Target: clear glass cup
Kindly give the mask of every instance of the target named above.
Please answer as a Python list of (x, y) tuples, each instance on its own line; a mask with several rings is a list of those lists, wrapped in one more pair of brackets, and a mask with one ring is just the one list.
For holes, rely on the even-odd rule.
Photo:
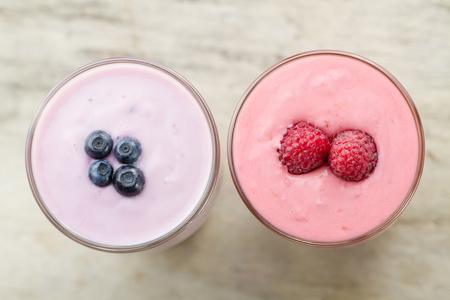
[[(262, 73), (250, 86), (243, 95), (232, 117), (228, 137), (228, 162), (234, 184), (242, 200), (253, 215), (264, 225), (277, 234), (294, 242), (315, 247), (334, 247), (351, 245), (368, 239), (380, 233), (396, 220), (409, 204), (419, 184), (424, 164), (425, 143), (423, 130), (419, 114), (409, 94), (396, 78), (379, 65), (361, 56), (348, 52), (333, 50), (320, 50), (301, 53), (282, 60)], [(315, 194), (318, 200), (314, 204), (302, 199), (302, 205), (296, 206), (296, 199), (286, 199), (282, 189), (296, 188), (300, 198), (309, 197), (302, 195), (316, 193), (316, 189), (324, 189), (328, 194), (343, 195), (337, 188), (335, 193), (326, 185), (332, 181), (339, 185), (339, 181), (334, 178), (326, 162), (322, 169), (312, 171), (314, 176), (326, 178), (330, 181), (306, 180), (308, 174), (294, 175), (287, 174), (278, 160), (277, 147), (287, 127), (299, 121), (308, 121), (317, 122), (332, 136), (331, 122), (338, 129), (338, 121), (347, 122), (349, 117), (334, 118), (332, 111), (320, 116), (326, 110), (317, 105), (306, 105), (303, 110), (300, 106), (290, 107), (287, 99), (297, 99), (311, 90), (325, 99), (333, 99), (334, 89), (339, 90), (339, 82), (343, 82), (355, 75), (341, 70), (339, 65), (344, 63), (359, 64), (369, 72), (379, 74), (377, 78), (386, 84), (392, 93), (398, 93), (399, 106), (406, 111), (405, 115), (411, 116), (409, 133), (417, 142), (412, 143), (410, 150), (416, 153), (408, 162), (410, 169), (405, 189), (394, 198), (383, 200), (385, 204), (392, 200), (397, 203), (383, 213), (382, 219), (375, 221), (365, 229), (357, 230), (357, 222), (353, 228), (342, 225), (342, 230), (355, 230), (355, 234), (344, 234), (340, 238), (337, 224), (332, 224), (322, 220), (326, 225), (307, 226), (306, 223), (316, 224), (310, 211), (329, 210), (328, 219), (351, 206), (331, 212), (333, 208), (338, 207), (340, 199)], [(378, 165), (370, 178), (385, 178), (390, 171), (385, 171), (383, 160), (389, 157), (386, 145), (380, 144)], [(320, 74), (315, 71), (298, 71), (314, 66), (313, 60), (318, 61), (330, 59), (329, 66), (324, 66)], [(342, 181), (341, 186), (359, 189), (369, 182), (350, 183)], [(384, 187), (372, 182), (374, 194), (383, 194)], [(313, 231), (319, 229), (326, 232), (329, 225), (329, 234), (307, 234), (306, 230)], [(310, 116), (313, 120), (296, 119), (295, 113), (304, 116)], [(389, 110), (380, 109), (378, 117), (390, 114)], [(287, 83), (297, 79), (301, 88), (296, 89), (295, 84)], [(330, 101), (338, 106), (346, 102)], [(295, 212), (295, 221), (284, 222), (291, 219)], [(304, 232), (300, 229), (293, 229), (294, 226), (305, 228)], [(296, 183), (303, 178), (302, 185)], [(370, 102), (366, 110), (371, 110)], [(334, 230), (337, 236), (332, 237)], [(393, 124), (398, 120), (390, 120)], [(316, 185), (308, 189), (308, 185)], [(275, 121), (271, 118), (276, 114)], [(280, 126), (277, 122), (285, 123)]]
[[(30, 186), (37, 203), (45, 215), (56, 228), (73, 240), (88, 247), (102, 251), (119, 253), (134, 252), (144, 250), (161, 250), (175, 245), (188, 237), (197, 230), (207, 217), (213, 202), (213, 194), (219, 174), (220, 157), (219, 138), (213, 117), (205, 101), (197, 90), (183, 77), (170, 68), (154, 62), (134, 58), (121, 57), (105, 59), (91, 63), (75, 71), (58, 83), (45, 98), (38, 109), (29, 129), (26, 145), (26, 168)], [(79, 190), (83, 190), (83, 185), (77, 186), (75, 181), (72, 186), (64, 183), (65, 178), (64, 173), (56, 179), (57, 183), (46, 181), (41, 172), (42, 165), (39, 156), (33, 154), (43, 147), (51, 147), (49, 143), (41, 140), (37, 137), (46, 125), (49, 130), (62, 123), (52, 123), (52, 115), (59, 101), (70, 101), (65, 99), (82, 92), (91, 81), (96, 82), (90, 88), (94, 98), (103, 97), (101, 89), (106, 89), (105, 93), (110, 93), (112, 101), (122, 101), (126, 97), (140, 99), (133, 102), (149, 108), (153, 104), (146, 102), (151, 96), (145, 94), (149, 91), (136, 91), (143, 86), (155, 86), (164, 88), (161, 96), (172, 100), (172, 92), (177, 95), (188, 104), (182, 107), (188, 108), (189, 112), (182, 112), (177, 114), (182, 115), (192, 113), (184, 124), (179, 123), (160, 125), (172, 134), (180, 131), (185, 132), (192, 129), (185, 129), (193, 118), (199, 120), (197, 124), (200, 128), (197, 134), (203, 136), (198, 139), (202, 144), (204, 156), (199, 161), (204, 162), (203, 169), (189, 169), (196, 174), (190, 177), (199, 179), (195, 192), (187, 194), (186, 199), (183, 194), (175, 200), (179, 205), (183, 213), (177, 214), (177, 209), (164, 205), (163, 199), (152, 207), (152, 204), (142, 205), (143, 201), (155, 201), (151, 199), (142, 199), (144, 192), (135, 197), (116, 199), (115, 195), (110, 199), (93, 197), (89, 199), (83, 196), (70, 198), (72, 203), (68, 203), (68, 199), (55, 191), (56, 185), (67, 185), (67, 194), (77, 194)], [(127, 237), (132, 236), (131, 229), (123, 232), (120, 226), (114, 227), (114, 217), (118, 217), (117, 222), (121, 222), (124, 227), (128, 226), (126, 218), (122, 219), (121, 215), (130, 214), (129, 222), (139, 229), (137, 225), (133, 223), (137, 219), (146, 217), (143, 211), (155, 209), (154, 218), (158, 218), (158, 210), (162, 208), (169, 210), (164, 213), (170, 217), (170, 209), (178, 218), (173, 220), (163, 229), (158, 229), (158, 223), (149, 225), (148, 232), (142, 234), (136, 243)], [(103, 76), (108, 78), (106, 67), (112, 73), (116, 72), (114, 76), (121, 76), (121, 68), (132, 70), (129, 78), (125, 75), (119, 78), (125, 80), (123, 84), (119, 80), (117, 85), (121, 87), (124, 95), (120, 97), (109, 91), (108, 85), (102, 85)], [(164, 184), (173, 179), (168, 176), (165, 183), (148, 182), (152, 178), (152, 171), (147, 165), (158, 166), (159, 160), (146, 158), (146, 166), (142, 166), (146, 178), (145, 189), (159, 190), (154, 184)], [(72, 165), (61, 167), (66, 171), (86, 163), (89, 159), (84, 151), (83, 146), (78, 145), (78, 152), (69, 159), (76, 162)], [(110, 232), (106, 225), (95, 221), (95, 209), (95, 205), (99, 207), (98, 215), (111, 214), (111, 219), (107, 221), (112, 230), (117, 231), (117, 237), (121, 236), (124, 240), (118, 243), (114, 243), (114, 236), (116, 232)], [(98, 114), (95, 110), (85, 110), (78, 112), (75, 103), (74, 115), (81, 120), (85, 120), (83, 115)], [(176, 157), (181, 164), (185, 161), (189, 161), (190, 157), (182, 157), (184, 151), (178, 146)], [(76, 127), (72, 128), (61, 128), (67, 131), (80, 130), (85, 125), (84, 121), (76, 122)], [(78, 210), (77, 206), (92, 205), (94, 209), (88, 211), (83, 217), (83, 210)], [(126, 80), (136, 81), (141, 73), (147, 76), (138, 86)], [(105, 110), (107, 115), (115, 109), (115, 103), (107, 104)], [(89, 232), (89, 226), (101, 229), (92, 236)], [(158, 119), (160, 114), (164, 114), (164, 108), (158, 108), (154, 118)], [(111, 185), (104, 188), (98, 187), (98, 193), (105, 193), (103, 189), (115, 190)], [(66, 204), (74, 208), (74, 213), (63, 211)], [(128, 132), (133, 132), (134, 123), (127, 123)], [(88, 176), (88, 172), (86, 167), (86, 173), (80, 176), (85, 184)], [(146, 130), (147, 126), (134, 129), (138, 133)], [(102, 234), (111, 235), (107, 238), (113, 242), (105, 242), (108, 239), (103, 239)], [(92, 222), (92, 224), (82, 228), (84, 222)], [(189, 184), (196, 185), (197, 179), (193, 179)], [(176, 106), (168, 106), (167, 109), (176, 110)], [(190, 141), (188, 137), (181, 135), (181, 139)], [(144, 153), (141, 159), (135, 164), (139, 165), (144, 158)], [(81, 142), (86, 137), (75, 137)], [(62, 137), (56, 144), (65, 142)], [(141, 203), (140, 209), (132, 207)], [(100, 73), (93, 80), (95, 71)], [(72, 164), (65, 159), (63, 164)], [(143, 151), (154, 151), (143, 147)], [(55, 150), (55, 156), (62, 154)], [(113, 210), (121, 211), (114, 215)], [(112, 91), (117, 91), (116, 87), (112, 87)], [(94, 200), (102, 204), (93, 204)], [(128, 86), (134, 90), (127, 91)], [(184, 171), (189, 167), (183, 165)], [(171, 164), (170, 168), (178, 169)], [(131, 112), (135, 107), (129, 107)], [(147, 118), (141, 118), (143, 123)], [(141, 140), (142, 145), (147, 141)], [(114, 205), (107, 202), (111, 200)], [(152, 122), (148, 121), (150, 126)]]

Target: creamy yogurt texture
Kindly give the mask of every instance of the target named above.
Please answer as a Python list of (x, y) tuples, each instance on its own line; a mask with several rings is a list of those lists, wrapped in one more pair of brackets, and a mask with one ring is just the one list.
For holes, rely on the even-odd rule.
[[(334, 54), (321, 54), (299, 58), (285, 64), (268, 74), (250, 93), (241, 108), (234, 128), (232, 150), (234, 168), (240, 186), (250, 205), (272, 226), (293, 237), (314, 242), (338, 242), (352, 239), (367, 233), (388, 219), (403, 202), (411, 187), (418, 163), (418, 136), (415, 122), (411, 110), (402, 94), (389, 78), (370, 65), (353, 58)], [(378, 164), (371, 176), (359, 182), (351, 182), (340, 179), (333, 175), (327, 164), (307, 174), (290, 175), (278, 160), (277, 151), (286, 128), (300, 121), (307, 121), (319, 127), (330, 137), (341, 130), (358, 129), (366, 132), (374, 138), (379, 155)]]
[[(115, 246), (125, 246), (141, 244), (160, 238), (180, 225), (199, 205), (213, 171), (213, 142), (210, 126), (201, 107), (195, 98), (181, 83), (162, 71), (142, 65), (130, 63), (113, 63), (90, 69), (72, 79), (57, 92), (46, 106), (36, 126), (31, 149), (31, 156), (33, 175), (41, 198), (53, 216), (67, 228), (80, 236), (97, 243)], [(139, 195), (134, 197), (122, 197), (111, 184), (103, 188), (95, 186), (88, 177), (88, 166), (93, 160), (84, 151), (84, 139), (94, 130), (104, 130), (112, 136), (114, 143), (124, 136), (136, 137), (142, 145), (142, 157), (134, 164), (143, 171), (146, 181), (145, 187)], [(106, 159), (117, 169), (121, 165), (111, 153)]]

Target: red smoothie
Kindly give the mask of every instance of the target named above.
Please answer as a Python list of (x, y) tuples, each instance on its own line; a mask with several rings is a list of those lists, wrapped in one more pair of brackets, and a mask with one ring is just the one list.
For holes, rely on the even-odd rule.
[[(229, 163), (234, 182), (243, 200), (252, 213), (265, 225), (286, 238), (304, 244), (327, 247), (352, 244), (368, 238), (383, 230), (395, 220), (409, 203), (417, 187), (422, 172), (424, 157), (424, 141), (422, 125), (417, 111), (410, 97), (398, 81), (384, 69), (369, 60), (353, 54), (337, 51), (315, 51), (301, 54), (285, 59), (262, 74), (250, 87), (244, 95), (235, 112), (230, 128), (228, 146)], [(370, 177), (357, 182), (345, 180), (334, 175), (327, 162), (307, 174), (293, 175), (280, 163), (277, 150), (288, 127), (302, 121), (307, 121), (321, 129), (330, 139), (338, 132), (351, 129), (363, 131), (373, 137), (378, 151), (378, 162)]]

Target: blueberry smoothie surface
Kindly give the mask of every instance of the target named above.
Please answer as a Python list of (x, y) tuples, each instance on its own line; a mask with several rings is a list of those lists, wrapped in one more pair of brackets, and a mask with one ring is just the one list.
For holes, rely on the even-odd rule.
[[(31, 169), (38, 196), (50, 216), (63, 228), (84, 240), (109, 247), (139, 245), (160, 239), (182, 226), (204, 203), (215, 180), (216, 146), (213, 133), (215, 126), (200, 102), (180, 80), (158, 68), (134, 62), (115, 61), (86, 69), (60, 86), (43, 106), (40, 115), (36, 120), (31, 146)], [(145, 180), (145, 185), (138, 195), (130, 197), (119, 194), (111, 183), (103, 188), (93, 184), (89, 177), (89, 166), (95, 159), (88, 156), (84, 148), (86, 136), (98, 129), (110, 134), (114, 144), (125, 137), (132, 137), (140, 142), (142, 151), (138, 160), (132, 164), (141, 170)], [(112, 153), (104, 159), (116, 170), (123, 165)]]
[[(328, 52), (300, 56), (285, 60), (261, 76), (248, 90), (235, 114), (235, 119), (230, 131), (230, 165), (235, 182), (246, 205), (268, 227), (293, 240), (320, 245), (331, 243), (348, 243), (371, 233), (390, 223), (403, 209), (414, 192), (420, 176), (423, 160), (422, 148), (423, 144), (420, 121), (412, 103), (390, 77), (366, 61), (345, 54)], [(307, 121), (323, 130), (331, 138), (340, 131), (354, 129), (363, 131), (373, 136), (378, 152), (378, 165), (368, 178), (358, 182), (346, 181), (332, 174), (327, 163), (309, 173), (297, 175), (290, 174), (279, 161), (277, 150), (280, 146), (280, 141), (288, 128), (299, 121)]]

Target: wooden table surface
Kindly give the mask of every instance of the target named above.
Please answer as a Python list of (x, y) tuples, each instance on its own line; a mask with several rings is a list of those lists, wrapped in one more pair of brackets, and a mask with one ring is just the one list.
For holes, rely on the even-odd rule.
[[(243, 1), (199, 0), (159, 1), (131, 0), (116, 1), (58, 0), (14, 1), (0, 0), (0, 200), (0, 299), (318, 299), (449, 299), (450, 289), (450, 92), (450, 0), (372, 1), (335, 1), (319, 0)], [(258, 75), (279, 60), (297, 53), (317, 49), (338, 49), (357, 53), (377, 62), (395, 75), (410, 93), (421, 115), (426, 138), (426, 161), (421, 183), (410, 205), (397, 222), (379, 237), (354, 247), (341, 249), (317, 249), (298, 245), (277, 236), (260, 224), (242, 203), (232, 183), (226, 160), (226, 143), (228, 127), (233, 112), (243, 92)], [(208, 221), (193, 237), (177, 247), (158, 253), (145, 252), (121, 255), (100, 252), (86, 248), (70, 240), (53, 227), (39, 210), (28, 185), (24, 161), (25, 141), (29, 125), (38, 106), (50, 89), (68, 73), (89, 62), (113, 56), (132, 56), (156, 61), (173, 68), (190, 80), (204, 96), (216, 120), (221, 140), (221, 174), (214, 208)]]

